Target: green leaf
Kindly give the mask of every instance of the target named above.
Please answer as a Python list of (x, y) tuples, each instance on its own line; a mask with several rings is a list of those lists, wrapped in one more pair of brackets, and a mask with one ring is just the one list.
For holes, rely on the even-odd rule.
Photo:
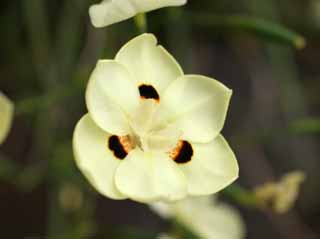
[(277, 42), (280, 42), (292, 45), (298, 49), (304, 48), (306, 44), (305, 40), (302, 36), (295, 32), (279, 24), (262, 19), (254, 17), (247, 16), (233, 15), (224, 16), (211, 14), (201, 13), (193, 13), (191, 14), (187, 14), (193, 24), (202, 26), (206, 26), (223, 30), (231, 31), (236, 32), (243, 32), (248, 33)]

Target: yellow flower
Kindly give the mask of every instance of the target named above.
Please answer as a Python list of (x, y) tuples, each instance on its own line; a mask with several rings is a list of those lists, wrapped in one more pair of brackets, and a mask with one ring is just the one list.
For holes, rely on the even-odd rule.
[(12, 102), (2, 93), (0, 91), (0, 144), (2, 144), (6, 138), (8, 134), (11, 127), (14, 111), (14, 106)]
[(180, 6), (186, 4), (187, 0), (103, 0), (100, 4), (96, 4), (90, 7), (89, 13), (92, 23), (95, 27), (104, 27), (133, 17), (137, 14), (154, 10), (165, 7), (174, 6)]
[(92, 74), (86, 90), (86, 103), (89, 112), (78, 122), (74, 134), (73, 143), (76, 162), (83, 173), (97, 190), (104, 195), (114, 199), (123, 199), (128, 198), (142, 202), (161, 200), (173, 201), (182, 199), (189, 195), (207, 195), (218, 192), (234, 181), (238, 176), (238, 165), (234, 154), (220, 132), (223, 127), (232, 91), (216, 80), (198, 75), (185, 75), (177, 62), (163, 47), (157, 45), (157, 39), (152, 34), (144, 34), (128, 42), (118, 53), (114, 60), (100, 60)]
[(204, 197), (197, 197), (189, 198), (173, 203), (168, 203), (158, 202), (150, 204), (150, 208), (162, 217), (166, 219), (174, 219), (193, 233), (200, 238), (211, 239), (245, 239), (245, 224), (239, 212), (229, 205), (215, 200), (211, 197), (206, 196)]
[(295, 171), (284, 175), (280, 181), (276, 183), (274, 182), (270, 182), (256, 188), (255, 193), (259, 201), (263, 207), (267, 207), (271, 206), (274, 211), (278, 213), (284, 213), (292, 208), (299, 194), (300, 188), (301, 183), (305, 180), (305, 174), (299, 171)]

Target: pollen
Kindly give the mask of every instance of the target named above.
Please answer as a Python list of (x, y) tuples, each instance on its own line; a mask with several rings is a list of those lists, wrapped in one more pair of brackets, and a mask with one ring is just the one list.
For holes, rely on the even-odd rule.
[(169, 155), (176, 163), (181, 164), (186, 163), (192, 160), (193, 153), (193, 149), (191, 145), (188, 141), (182, 141), (180, 140), (176, 148), (169, 152)]
[(126, 152), (127, 154), (133, 149), (131, 141), (129, 136), (118, 136), (120, 144), (121, 144), (123, 148)]
[(181, 150), (181, 149), (183, 145), (183, 141), (179, 141), (177, 147), (173, 149), (173, 150), (169, 152), (169, 155), (174, 161), (175, 159), (178, 155)]

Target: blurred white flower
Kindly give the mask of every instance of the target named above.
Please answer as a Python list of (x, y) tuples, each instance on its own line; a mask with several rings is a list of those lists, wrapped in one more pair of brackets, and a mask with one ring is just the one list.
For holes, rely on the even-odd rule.
[(269, 207), (271, 206), (274, 211), (278, 213), (285, 213), (293, 207), (295, 202), (299, 195), (300, 187), (306, 177), (304, 173), (300, 171), (294, 171), (284, 175), (279, 182), (269, 182), (264, 184), (260, 186), (255, 189), (255, 193), (262, 207)]
[(1, 91), (0, 94), (0, 144), (2, 144), (6, 138), (8, 134), (11, 127), (12, 122), (13, 118), (14, 110), (14, 106), (10, 99), (8, 99)]
[(174, 6), (180, 6), (186, 4), (187, 0), (103, 0), (101, 3), (91, 6), (89, 10), (89, 14), (93, 25), (96, 27), (104, 27), (133, 17), (139, 13), (146, 12), (165, 7)]
[(232, 91), (214, 79), (198, 75), (184, 75), (182, 69), (172, 56), (162, 47), (157, 45), (157, 39), (152, 34), (144, 34), (128, 42), (118, 53), (114, 60), (100, 60), (90, 78), (86, 93), (86, 102), (89, 113), (84, 116), (77, 124), (74, 134), (73, 143), (76, 162), (83, 173), (97, 190), (104, 195), (114, 199), (121, 199), (128, 198), (142, 202), (148, 202), (158, 200), (176, 201), (190, 195), (207, 195), (217, 192), (232, 183), (238, 176), (238, 164), (232, 151), (220, 132), (223, 127)]
[(216, 200), (212, 200), (212, 197), (206, 196), (204, 197), (195, 197), (189, 198), (173, 203), (158, 202), (150, 204), (150, 208), (162, 217), (166, 219), (175, 219), (177, 221), (191, 232), (200, 238), (211, 239), (245, 239), (245, 224), (239, 212), (234, 208), (225, 203), (219, 202)]

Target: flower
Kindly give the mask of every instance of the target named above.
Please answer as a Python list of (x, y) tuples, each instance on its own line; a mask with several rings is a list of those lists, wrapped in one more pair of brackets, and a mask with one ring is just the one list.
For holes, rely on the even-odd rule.
[(165, 7), (172, 6), (180, 6), (186, 4), (187, 0), (103, 0), (101, 3), (90, 6), (89, 13), (92, 24), (96, 27), (104, 27), (133, 17), (139, 13), (146, 12)]
[(1, 92), (0, 93), (0, 144), (2, 144), (6, 138), (8, 134), (11, 127), (12, 119), (13, 119), (14, 107), (13, 103)]
[(95, 188), (105, 196), (115, 199), (123, 199), (128, 198), (141, 202), (147, 202), (159, 200), (173, 201), (182, 199), (189, 195), (207, 195), (217, 192), (232, 183), (238, 176), (238, 165), (234, 154), (220, 132), (224, 123), (232, 91), (214, 79), (198, 75), (185, 75), (175, 59), (162, 47), (157, 45), (157, 39), (151, 34), (142, 34), (129, 42), (119, 51), (114, 60), (100, 60), (92, 74), (86, 90), (86, 101), (88, 112), (78, 123), (74, 132), (73, 145), (76, 162), (80, 169)]
[(271, 205), (272, 209), (276, 212), (282, 214), (280, 213), (285, 213), (290, 210), (293, 206), (299, 194), (301, 184), (305, 179), (306, 177), (304, 173), (300, 171), (294, 171), (284, 175), (279, 182), (275, 183), (276, 182), (269, 182), (264, 184), (260, 186), (255, 189), (255, 193), (262, 207), (267, 207)]
[(217, 201), (215, 197), (204, 196), (200, 197), (192, 197), (173, 203), (168, 203), (158, 202), (150, 204), (150, 208), (165, 219), (174, 219), (191, 232), (200, 238), (221, 239), (238, 239), (245, 238), (245, 224), (239, 212), (234, 208), (227, 204)]

